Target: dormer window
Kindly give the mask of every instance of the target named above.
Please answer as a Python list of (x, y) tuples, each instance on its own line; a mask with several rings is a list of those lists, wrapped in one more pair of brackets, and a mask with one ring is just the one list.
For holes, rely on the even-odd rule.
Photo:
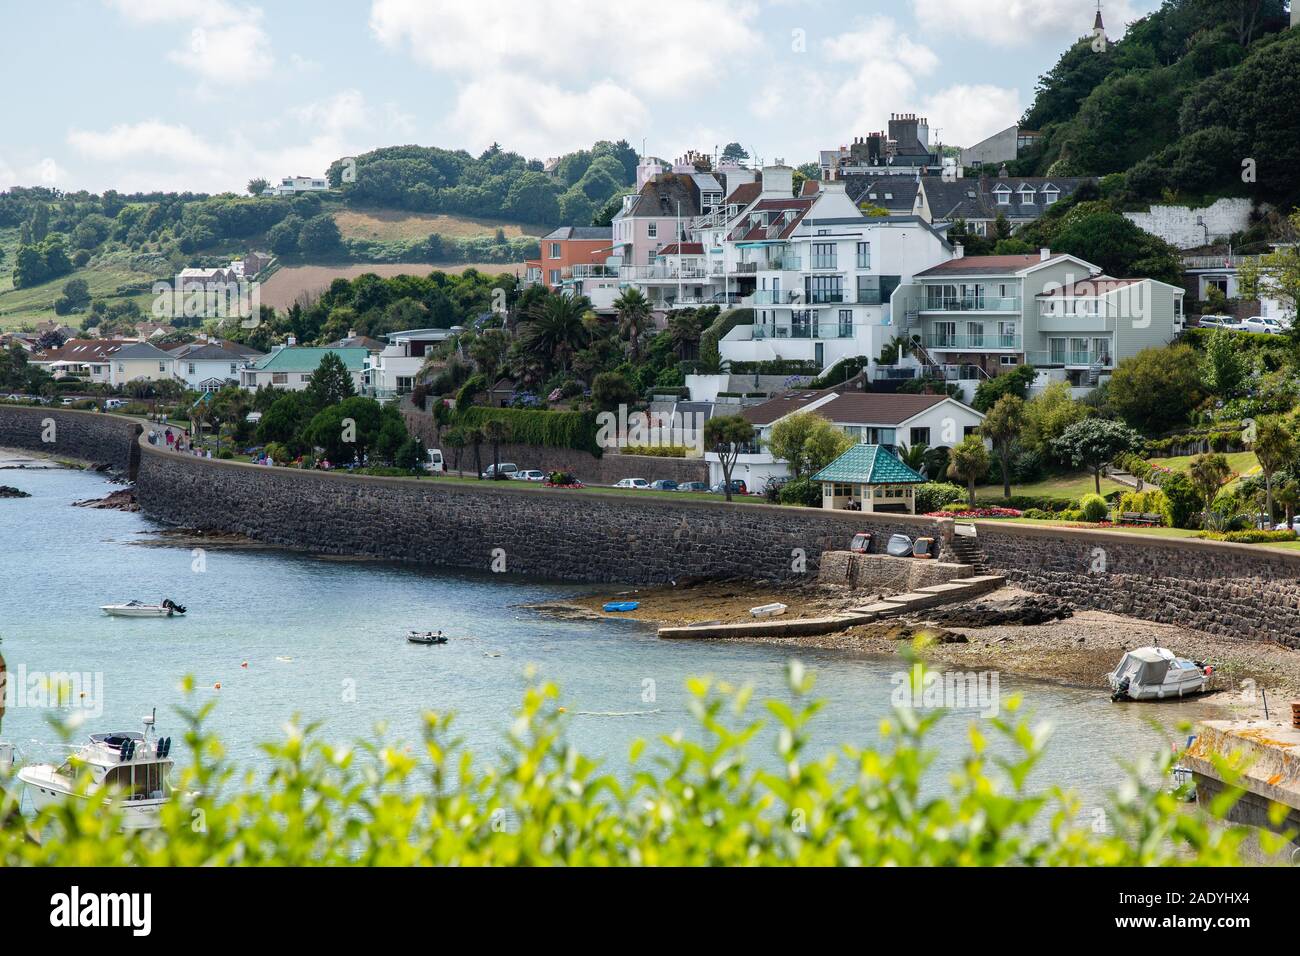
[(1059, 198), (1059, 190), (1053, 186), (1049, 186), (1044, 189), (1043, 193), (1045, 205), (1050, 205), (1055, 203)]
[(1023, 204), (1035, 204), (1036, 198), (1036, 190), (1031, 186), (1025, 183), (1020, 190), (1020, 202)]
[(1011, 191), (1009, 187), (1004, 186), (1000, 186), (994, 189), (996, 200), (998, 205), (1010, 205)]

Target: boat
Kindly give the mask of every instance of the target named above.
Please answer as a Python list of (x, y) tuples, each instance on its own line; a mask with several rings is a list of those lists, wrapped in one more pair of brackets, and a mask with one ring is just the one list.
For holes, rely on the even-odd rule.
[(414, 644), (430, 645), (445, 644), (449, 641), (448, 637), (439, 632), (423, 632), (412, 630), (407, 633), (407, 641)]
[(1126, 700), (1139, 701), (1181, 697), (1206, 691), (1214, 668), (1206, 664), (1177, 656), (1169, 649), (1157, 647), (1142, 647), (1126, 653), (1115, 670), (1108, 675), (1114, 701)]
[(635, 601), (613, 601), (603, 604), (603, 610), (607, 612), (626, 612), (636, 610), (639, 606), (639, 602)]
[(153, 605), (134, 600), (118, 604), (103, 605), (100, 609), (110, 616), (129, 617), (172, 617), (176, 615), (184, 615), (187, 609), (183, 606), (177, 604), (166, 598), (161, 604)]
[[(161, 826), (160, 809), (174, 796), (169, 774), (174, 762), (170, 759), (172, 737), (154, 737), (155, 713), (143, 718), (144, 734), (130, 731), (95, 734), (61, 765), (37, 764), (21, 768), (16, 776), (25, 785), (37, 811), (70, 799), (87, 800), (101, 799), (106, 807), (118, 799), (123, 810), (123, 830), (153, 829)], [(89, 773), (94, 789), (90, 794), (77, 793), (79, 773)], [(103, 788), (111, 788), (112, 793), (105, 793)]]
[(757, 617), (775, 616), (784, 614), (787, 609), (787, 605), (777, 602), (771, 603), (751, 608), (750, 612), (752, 616)]
[(889, 539), (886, 548), (886, 553), (891, 556), (900, 557), (908, 557), (912, 556), (914, 547), (912, 540), (906, 535), (900, 534), (892, 534)]

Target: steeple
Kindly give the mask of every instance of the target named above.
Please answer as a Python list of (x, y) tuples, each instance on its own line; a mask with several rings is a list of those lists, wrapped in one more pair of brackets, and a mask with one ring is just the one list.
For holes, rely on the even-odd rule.
[(1097, 10), (1094, 23), (1094, 36), (1099, 31), (1104, 34), (1104, 26), (1102, 16), (1100, 0), (1097, 1)]

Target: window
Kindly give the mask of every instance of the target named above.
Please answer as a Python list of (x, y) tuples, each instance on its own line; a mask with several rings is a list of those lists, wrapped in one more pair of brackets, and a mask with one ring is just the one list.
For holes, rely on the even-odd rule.
[(830, 231), (827, 229), (819, 229), (815, 232), (817, 236), (826, 236), (830, 234)]
[(974, 348), (980, 348), (984, 347), (984, 324), (980, 322), (967, 322), (967, 330), (968, 346)]
[(1010, 356), (1004, 355), (999, 357), (999, 364), (1002, 366), (1014, 366), (1019, 364), (1018, 358), (1015, 356)]
[(647, 234), (649, 238), (658, 238), (658, 224), (655, 222), (649, 222), (647, 229)]
[(1046, 188), (1043, 193), (1045, 205), (1051, 205), (1058, 201), (1059, 197), (1059, 191), (1054, 188)]
[(1063, 338), (1051, 338), (1049, 341), (1049, 359), (1052, 364), (1064, 364), (1065, 360), (1066, 346), (1066, 340)]
[(190, 362), (188, 365), (188, 374), (192, 375), (195, 374), (196, 368), (194, 363)]
[(552, 269), (548, 271), (549, 283), (553, 285), (558, 285), (561, 281), (561, 270), (557, 269)]
[(909, 438), (909, 447), (914, 448), (920, 445), (928, 446), (930, 443), (930, 428), (914, 427), (910, 429)]
[(1010, 205), (1011, 191), (1009, 187), (1004, 186), (1000, 186), (993, 191), (998, 205)]
[(237, 363), (231, 363), (229, 367), (231, 375), (236, 375), (238, 371)]
[(956, 334), (956, 322), (939, 322), (934, 325), (935, 333), (935, 342), (938, 347), (950, 347), (955, 344)]
[(806, 293), (807, 301), (814, 304), (843, 302), (844, 298), (841, 286), (841, 277), (837, 275), (822, 275), (820, 276), (809, 276), (806, 280)]
[(166, 373), (167, 367), (165, 362), (159, 362), (159, 373)]
[(832, 243), (812, 243), (812, 269), (836, 269), (836, 245)]
[(1036, 190), (1027, 184), (1021, 187), (1020, 194), (1020, 200), (1022, 204), (1035, 204), (1036, 200)]
[(887, 200), (892, 200), (893, 196), (892, 192), (886, 192), (883, 197)]
[(999, 346), (1003, 348), (1014, 348), (1016, 345), (1016, 323), (1012, 322), (999, 322)]
[(840, 309), (839, 314), (838, 333), (840, 338), (851, 338), (853, 335), (853, 309)]
[(979, 426), (966, 425), (963, 430), (963, 437), (968, 437), (972, 435), (979, 435)]
[(549, 258), (553, 259), (557, 259), (561, 258), (561, 244), (558, 242), (552, 242), (550, 245), (550, 251)]
[(288, 377), (287, 373), (272, 373), (272, 385), (287, 385), (288, 381)]
[(870, 244), (867, 242), (857, 242), (857, 259), (856, 264), (858, 269), (870, 269)]

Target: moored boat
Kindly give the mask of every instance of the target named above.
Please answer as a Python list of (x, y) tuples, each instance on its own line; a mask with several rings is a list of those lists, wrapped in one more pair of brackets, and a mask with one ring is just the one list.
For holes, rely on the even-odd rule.
[[(154, 738), (155, 715), (143, 717), (145, 731), (95, 734), (61, 765), (37, 764), (21, 768), (16, 776), (25, 785), (37, 811), (67, 800), (101, 799), (106, 806), (120, 799), (123, 813), (122, 827), (126, 830), (148, 829), (160, 826), (160, 809), (174, 796), (169, 774), (174, 762), (170, 759), (171, 737)], [(93, 789), (89, 794), (77, 793), (79, 772), (89, 773)]]
[(435, 632), (421, 632), (412, 630), (407, 633), (407, 641), (414, 644), (430, 645), (445, 644), (449, 641), (447, 636), (443, 635), (441, 631)]
[(1169, 649), (1157, 647), (1142, 647), (1126, 653), (1116, 669), (1107, 676), (1112, 690), (1112, 700), (1142, 701), (1181, 697), (1203, 692), (1207, 689), (1214, 668), (1206, 664), (1177, 656)]
[(187, 609), (183, 606), (175, 603), (169, 599), (165, 599), (160, 604), (154, 605), (146, 604), (137, 600), (132, 600), (124, 603), (112, 604), (101, 606), (101, 610), (110, 616), (129, 617), (170, 617), (184, 615)]

